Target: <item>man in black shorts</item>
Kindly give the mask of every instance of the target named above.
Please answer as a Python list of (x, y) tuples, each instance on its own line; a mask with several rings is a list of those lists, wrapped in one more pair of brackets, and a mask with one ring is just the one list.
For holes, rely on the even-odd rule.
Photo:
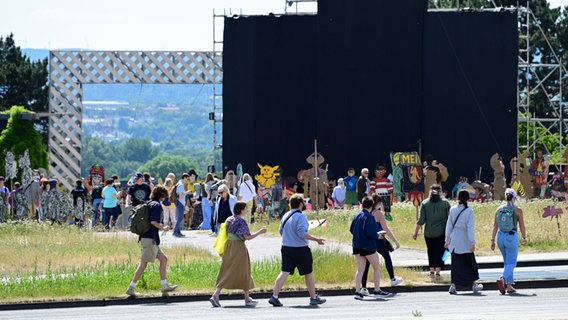
[(308, 245), (309, 240), (315, 241), (320, 245), (325, 244), (325, 239), (313, 237), (308, 232), (308, 222), (307, 218), (302, 212), (305, 208), (305, 203), (302, 194), (293, 194), (290, 199), (290, 204), (291, 210), (282, 217), (281, 224), (279, 230), (282, 237), (282, 245), (281, 249), (282, 259), (282, 265), (281, 272), (276, 280), (273, 295), (268, 302), (276, 307), (280, 307), (284, 305), (278, 300), (278, 295), (289, 275), (294, 273), (295, 268), (298, 268), (299, 273), (305, 277), (305, 281), (310, 295), (310, 305), (317, 305), (325, 303), (326, 299), (322, 298), (315, 293), (315, 281), (313, 273), (313, 260), (311, 251)]

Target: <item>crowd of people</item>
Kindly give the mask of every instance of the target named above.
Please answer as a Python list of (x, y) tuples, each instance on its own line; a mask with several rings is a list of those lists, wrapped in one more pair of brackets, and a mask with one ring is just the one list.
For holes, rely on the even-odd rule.
[[(267, 232), (265, 227), (252, 234), (248, 226), (262, 210), (257, 209), (266, 199), (260, 188), (256, 187), (248, 173), (238, 182), (219, 178), (209, 172), (201, 183), (194, 170), (182, 174), (178, 182), (174, 173), (167, 174), (164, 184), (155, 184), (149, 173), (136, 172), (123, 189), (116, 175), (104, 180), (104, 185), (90, 185), (79, 178), (70, 192), (64, 192), (57, 180), (34, 176), (37, 185), (31, 182), (25, 186), (15, 182), (12, 192), (5, 185), (4, 177), (0, 177), (0, 221), (5, 221), (12, 211), (12, 219), (26, 219), (86, 227), (87, 218), (91, 216), (91, 227), (101, 226), (101, 230), (113, 230), (124, 212), (144, 202), (150, 201), (149, 213), (151, 229), (140, 237), (142, 252), (140, 263), (126, 292), (129, 296), (136, 296), (135, 286), (149, 263), (159, 260), (163, 294), (174, 290), (178, 287), (167, 282), (166, 275), (167, 257), (160, 247), (160, 235), (172, 230), (175, 237), (187, 237), (181, 230), (188, 229), (210, 230), (210, 236), (216, 236), (223, 225), (227, 229), (228, 239), (211, 302), (214, 307), (220, 307), (220, 293), (222, 289), (242, 289), (245, 294), (245, 305), (252, 306), (258, 304), (249, 294), (254, 285), (249, 255), (245, 242)], [(392, 184), (387, 177), (384, 165), (378, 165), (373, 180), (368, 178), (369, 170), (363, 167), (360, 177), (355, 177), (354, 170), (350, 169), (347, 176), (338, 180), (330, 195), (331, 208), (361, 208), (360, 212), (354, 216), (350, 228), (353, 237), (352, 244), (357, 270), (355, 276), (355, 299), (360, 300), (371, 295), (366, 285), (369, 269), (373, 267), (374, 298), (388, 298), (392, 293), (381, 290), (379, 254), (383, 259), (393, 287), (404, 281), (395, 275), (390, 253), (401, 246), (387, 222), (391, 220)], [(474, 293), (482, 290), (475, 255), (474, 211), (468, 204), (471, 200), (471, 193), (464, 189), (457, 192), (458, 205), (451, 206), (439, 184), (434, 183), (428, 189), (428, 196), (420, 205), (419, 216), (413, 236), (415, 241), (422, 232), (426, 244), (430, 277), (438, 280), (445, 263), (445, 251), (451, 255), (451, 283), (449, 294), (457, 294), (457, 286), (470, 286)], [(284, 188), (286, 194), (279, 199), (284, 201), (279, 231), (282, 237), (282, 269), (277, 278), (269, 303), (276, 307), (283, 305), (279, 298), (279, 293), (289, 275), (296, 270), (305, 278), (311, 305), (323, 304), (326, 300), (316, 294), (312, 254), (307, 242), (312, 240), (322, 246), (326, 240), (309, 235), (307, 217), (302, 213), (309, 208), (308, 200), (295, 189), (290, 193)], [(491, 249), (497, 245), (504, 259), (503, 276), (496, 281), (501, 294), (514, 293), (514, 269), (516, 265), (520, 231), (523, 245), (527, 242), (522, 210), (515, 205), (517, 194), (513, 189), (506, 189), (505, 196), (507, 203), (496, 210), (494, 222)]]

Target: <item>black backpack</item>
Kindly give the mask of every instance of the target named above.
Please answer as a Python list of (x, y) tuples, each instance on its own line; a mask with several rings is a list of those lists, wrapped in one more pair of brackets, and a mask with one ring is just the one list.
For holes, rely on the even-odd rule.
[(138, 235), (143, 235), (151, 229), (151, 225), (149, 217), (149, 209), (150, 201), (146, 201), (136, 206), (131, 209), (130, 218), (130, 231)]

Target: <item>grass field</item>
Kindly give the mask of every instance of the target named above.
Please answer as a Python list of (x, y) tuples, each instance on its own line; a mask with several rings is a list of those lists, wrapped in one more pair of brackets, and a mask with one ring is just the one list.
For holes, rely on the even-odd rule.
[[(0, 223), (0, 250), (3, 254), (0, 264), (0, 302), (10, 302), (85, 299), (124, 297), (124, 291), (130, 281), (139, 261), (140, 249), (134, 237), (125, 237), (112, 233), (100, 233), (78, 230), (74, 227), (32, 223)], [(164, 249), (170, 260), (168, 267), (168, 280), (179, 285), (178, 293), (208, 293), (213, 290), (220, 264), (219, 258), (202, 249), (184, 246)], [(542, 252), (568, 250), (568, 240), (565, 219), (559, 218), (561, 234), (559, 234), (556, 220), (545, 219), (541, 217), (545, 207), (552, 205), (566, 210), (566, 206), (548, 200), (521, 203), (524, 212), (529, 242), (528, 246), (521, 246), (521, 250), (527, 252)], [(340, 252), (323, 249), (314, 251), (314, 267), (318, 288), (349, 288), (353, 286), (355, 264), (352, 256)], [(327, 219), (326, 226), (309, 231), (316, 236), (350, 243), (351, 236), (348, 230), (352, 218), (357, 211), (336, 210), (308, 213), (310, 219)], [(411, 236), (415, 226), (416, 214), (415, 208), (407, 204), (395, 204), (393, 208), (394, 221), (388, 224), (404, 247), (426, 250), (423, 239), (413, 240)], [(478, 243), (478, 255), (490, 254), (489, 247), (494, 213), (499, 203), (472, 204), (476, 215), (476, 235)], [(266, 259), (253, 264), (253, 275), (256, 285), (255, 291), (271, 290), (280, 269), (280, 259)], [(136, 288), (144, 295), (159, 295), (159, 276), (156, 264), (151, 264)], [(405, 278), (405, 285), (419, 285), (426, 281), (423, 274), (413, 270), (397, 268), (395, 273)], [(287, 281), (285, 289), (304, 289), (304, 279), (296, 274)], [(269, 232), (277, 235), (278, 223), (270, 223)], [(386, 281), (388, 277), (383, 266), (382, 280)]]

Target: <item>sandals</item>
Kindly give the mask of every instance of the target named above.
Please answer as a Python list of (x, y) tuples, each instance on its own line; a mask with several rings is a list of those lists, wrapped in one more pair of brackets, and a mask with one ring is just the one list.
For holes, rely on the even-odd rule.
[(213, 307), (221, 307), (221, 305), (217, 297), (212, 296), (209, 300)]

